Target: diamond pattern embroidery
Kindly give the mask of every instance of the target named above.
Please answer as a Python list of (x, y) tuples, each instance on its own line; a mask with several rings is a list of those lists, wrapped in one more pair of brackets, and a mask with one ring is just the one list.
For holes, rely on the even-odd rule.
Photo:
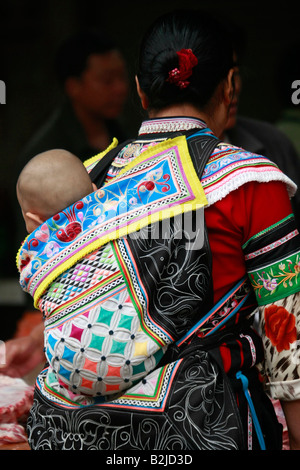
[(50, 286), (47, 292), (43, 295), (41, 307), (42, 311), (49, 314), (56, 308), (92, 286), (98, 284), (112, 274), (118, 271), (119, 269), (111, 248), (110, 243), (104, 247), (92, 253), (84, 258), (79, 262), (56, 279)]
[(56, 377), (57, 384), (65, 384), (70, 393), (95, 396), (111, 394), (126, 388), (146, 373), (155, 363), (154, 359), (148, 357), (153, 346), (148, 338), (141, 329), (138, 316), (128, 294), (125, 284), (113, 295), (96, 307), (65, 322), (60, 327), (49, 329), (46, 354), (52, 370)]
[(77, 339), (79, 342), (81, 339), (82, 335), (84, 331), (82, 328), (79, 328), (73, 324), (72, 327), (71, 333), (71, 337)]
[(92, 333), (92, 337), (89, 347), (98, 350), (102, 350), (103, 346), (103, 341), (104, 343), (105, 336), (100, 336), (93, 334)]

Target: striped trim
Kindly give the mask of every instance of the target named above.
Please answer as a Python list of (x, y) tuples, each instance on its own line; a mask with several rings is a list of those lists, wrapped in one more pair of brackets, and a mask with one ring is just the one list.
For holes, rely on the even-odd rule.
[[(73, 297), (69, 300), (65, 302), (60, 306), (53, 310), (50, 315), (47, 316), (47, 321), (53, 317), (59, 314), (60, 312), (70, 308), (73, 305), (79, 303), (83, 299), (88, 297), (92, 293), (102, 289), (107, 285), (119, 278), (121, 278), (121, 272), (117, 271), (104, 279), (102, 282), (95, 284), (88, 288), (87, 288), (78, 295)], [(119, 288), (119, 286), (116, 287)]]
[[(146, 334), (151, 337), (153, 341), (161, 347), (164, 347), (166, 344), (159, 335), (155, 334), (154, 329), (148, 326), (147, 322), (145, 318), (145, 313), (137, 295), (133, 282), (129, 273), (128, 268), (120, 252), (117, 242), (113, 242), (112, 247), (114, 252), (122, 274), (127, 287), (128, 292), (139, 318), (141, 327)], [(130, 257), (131, 263), (134, 263), (134, 259)], [(150, 318), (148, 315), (147, 317), (148, 321)], [(150, 321), (153, 323), (153, 320)], [(157, 325), (154, 326), (157, 328)]]
[[(58, 309), (54, 310), (50, 318), (46, 320), (45, 325), (45, 330), (50, 331), (51, 329), (59, 327), (60, 325), (77, 317), (89, 311), (94, 304), (99, 306), (109, 299), (115, 296), (126, 288), (124, 283), (117, 285), (110, 289), (108, 293), (103, 294), (99, 293), (99, 297), (94, 295), (92, 302), (86, 302), (86, 296), (83, 294), (79, 296), (74, 300), (66, 302)], [(68, 314), (67, 312), (68, 310), (73, 304), (76, 308)], [(103, 285), (98, 287), (93, 291), (101, 290)], [(80, 301), (81, 299), (85, 299), (85, 302), (81, 306)], [(58, 316), (62, 312), (64, 316)], [(101, 300), (99, 299), (101, 294)]]
[(293, 238), (299, 234), (298, 230), (296, 228), (295, 230), (278, 240), (256, 251), (245, 256), (245, 261), (252, 259), (265, 253), (269, 252), (278, 247), (282, 245)]
[(166, 405), (172, 386), (174, 380), (176, 376), (176, 373), (183, 359), (181, 359), (152, 372), (147, 378), (147, 381), (152, 381), (154, 375), (158, 375), (157, 380), (152, 395), (142, 390), (141, 386), (141, 382), (130, 389), (131, 393), (123, 394), (121, 398), (107, 403), (103, 403), (100, 407), (107, 408), (127, 409), (139, 411), (138, 410), (157, 412), (164, 412)]
[(278, 228), (287, 222), (294, 218), (294, 216), (293, 214), (289, 214), (288, 216), (276, 223), (268, 227), (262, 231), (254, 235), (249, 239), (242, 245), (242, 249), (245, 250), (245, 249), (250, 243), (263, 235), (267, 234), (275, 228)]
[[(209, 322), (212, 317), (228, 303), (228, 301), (233, 299), (238, 292), (248, 285), (248, 281), (246, 276), (245, 276), (208, 312), (200, 321), (195, 324), (191, 330), (184, 335), (181, 339), (176, 342), (176, 345), (179, 347), (188, 340), (190, 339), (193, 334), (194, 334), (207, 323)], [(216, 324), (214, 328), (210, 330), (205, 336), (207, 336), (213, 333), (226, 323), (243, 305), (249, 296), (251, 291), (247, 291), (242, 297), (236, 305), (234, 309), (229, 311), (228, 315), (224, 316), (221, 321)]]
[(208, 162), (202, 177), (201, 182), (207, 198), (209, 205), (213, 204), (225, 197), (230, 193), (246, 183), (253, 181), (261, 182), (280, 181), (286, 184), (289, 195), (293, 196), (297, 189), (296, 185), (285, 175), (279, 170), (277, 166), (265, 157), (253, 154), (227, 144), (220, 143), (216, 148)]

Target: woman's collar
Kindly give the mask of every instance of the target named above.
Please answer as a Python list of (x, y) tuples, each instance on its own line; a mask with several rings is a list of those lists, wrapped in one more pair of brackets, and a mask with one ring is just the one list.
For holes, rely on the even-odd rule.
[(176, 116), (172, 117), (168, 117), (156, 118), (149, 119), (143, 122), (139, 130), (139, 136), (144, 134), (163, 133), (169, 132), (184, 131), (198, 128), (203, 129), (207, 128), (206, 123), (200, 119), (191, 117), (183, 116)]

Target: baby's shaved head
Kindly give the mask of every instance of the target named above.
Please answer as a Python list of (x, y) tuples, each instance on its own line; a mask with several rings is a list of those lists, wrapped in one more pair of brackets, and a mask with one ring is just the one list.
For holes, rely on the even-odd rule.
[(67, 151), (59, 149), (54, 149), (37, 155), (30, 160), (20, 173), (17, 184), (17, 196), (23, 213), (29, 212), (33, 212), (37, 214), (45, 220), (49, 218), (85, 196), (93, 191), (92, 183), (88, 173), (80, 159), (71, 153)]

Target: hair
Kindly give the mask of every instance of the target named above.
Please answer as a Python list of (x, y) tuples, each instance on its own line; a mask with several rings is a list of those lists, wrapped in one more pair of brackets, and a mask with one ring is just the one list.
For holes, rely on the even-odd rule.
[[(225, 79), (229, 71), (233, 66), (233, 49), (231, 36), (221, 23), (206, 12), (179, 10), (162, 16), (150, 27), (141, 44), (137, 74), (141, 88), (147, 96), (150, 109), (161, 109), (175, 103), (191, 103), (199, 109), (203, 109), (208, 104), (220, 82)], [(169, 72), (178, 66), (178, 57), (176, 53), (182, 49), (191, 49), (198, 60), (198, 64), (193, 68), (191, 77), (189, 79), (190, 84), (186, 88), (182, 89), (167, 80)]]
[(78, 33), (73, 36), (68, 38), (59, 48), (56, 55), (55, 66), (58, 79), (63, 85), (68, 77), (80, 77), (86, 68), (89, 56), (93, 54), (104, 54), (118, 48), (114, 41), (98, 31), (84, 31)]

